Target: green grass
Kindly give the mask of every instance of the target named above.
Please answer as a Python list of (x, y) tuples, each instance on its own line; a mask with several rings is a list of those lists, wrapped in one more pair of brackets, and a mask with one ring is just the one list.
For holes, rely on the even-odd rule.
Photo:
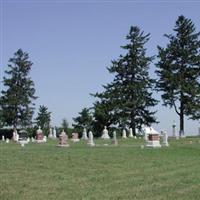
[(70, 148), (62, 148), (56, 147), (57, 141), (49, 141), (45, 144), (39, 144), (31, 143), (22, 148), (19, 145), (12, 142), (8, 144), (0, 142), (0, 200), (75, 200), (88, 199), (116, 200), (135, 199), (148, 200), (187, 200), (200, 200), (200, 138), (187, 138), (176, 141), (170, 140), (170, 147), (158, 149), (142, 149), (140, 146), (144, 144), (143, 140), (133, 140), (135, 139), (120, 140), (117, 147), (109, 145), (108, 146), (102, 145), (107, 142), (99, 140), (94, 141), (100, 146), (94, 147), (88, 147), (84, 141), (77, 143), (70, 143)]

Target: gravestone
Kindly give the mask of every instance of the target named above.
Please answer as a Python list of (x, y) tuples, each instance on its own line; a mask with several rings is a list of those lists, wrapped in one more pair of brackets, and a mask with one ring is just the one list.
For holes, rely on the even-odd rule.
[(49, 133), (48, 138), (53, 138), (53, 131), (51, 127), (49, 130)]
[(19, 136), (18, 143), (22, 146), (20, 147), (24, 147), (25, 144), (28, 144), (28, 139), (27, 141), (28, 135), (27, 131), (23, 130), (20, 130), (19, 132)]
[(5, 137), (6, 136), (2, 135), (2, 141), (5, 141)]
[(88, 139), (87, 134), (86, 128), (84, 128), (83, 131), (82, 135), (82, 139), (87, 140)]
[(53, 131), (53, 138), (56, 139), (57, 137), (56, 128), (54, 126)]
[(104, 126), (103, 134), (102, 134), (101, 138), (104, 139), (110, 139), (110, 136), (108, 135), (108, 131), (106, 126)]
[(39, 128), (36, 133), (36, 140), (34, 140), (38, 143), (42, 143), (45, 142), (44, 139), (44, 135), (42, 130), (39, 125)]
[(69, 145), (67, 141), (68, 140), (68, 136), (66, 134), (64, 130), (63, 130), (59, 136), (59, 142), (58, 147), (69, 147)]
[(198, 129), (198, 134), (200, 137), (200, 126)]
[(179, 137), (177, 133), (176, 132), (176, 123), (177, 122), (173, 121), (172, 128), (172, 138), (179, 139)]
[(122, 134), (122, 138), (125, 139), (127, 138), (126, 131), (127, 130), (123, 129)]
[(89, 131), (89, 139), (87, 145), (92, 147), (95, 146), (94, 139), (93, 140), (93, 135), (92, 131)]
[(17, 132), (17, 129), (14, 129), (13, 134), (13, 139), (16, 143), (19, 139), (19, 136)]
[(168, 136), (166, 131), (162, 131), (162, 146), (164, 146), (168, 147), (169, 146), (168, 141)]
[(9, 139), (7, 137), (6, 139), (6, 143), (9, 143)]
[(146, 145), (146, 147), (154, 148), (158, 148), (161, 147), (160, 142), (160, 134), (151, 127), (147, 127), (146, 132), (147, 136), (148, 134), (148, 139)]
[(129, 137), (132, 138), (133, 138), (133, 129), (131, 127), (129, 130)]
[(116, 131), (114, 131), (113, 134), (113, 139), (112, 143), (116, 146), (118, 145), (118, 143), (116, 135)]
[(72, 139), (70, 139), (74, 142), (79, 142), (80, 139), (78, 137), (78, 133), (72, 133)]

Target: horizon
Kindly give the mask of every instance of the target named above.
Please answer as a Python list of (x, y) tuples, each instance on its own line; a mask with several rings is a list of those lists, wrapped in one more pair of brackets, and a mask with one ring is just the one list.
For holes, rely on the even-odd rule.
[[(59, 126), (63, 118), (66, 118), (71, 127), (73, 117), (78, 117), (78, 113), (85, 107), (91, 107), (95, 100), (90, 94), (102, 91), (102, 86), (112, 81), (113, 76), (109, 74), (106, 68), (111, 64), (111, 60), (117, 59), (124, 52), (120, 47), (127, 43), (125, 38), (128, 33), (131, 26), (137, 26), (141, 28), (145, 34), (150, 33), (150, 40), (145, 46), (147, 49), (147, 55), (152, 56), (157, 54), (157, 45), (165, 47), (168, 42), (162, 35), (173, 33), (173, 29), (178, 16), (183, 15), (187, 18), (191, 19), (195, 25), (197, 33), (200, 31), (199, 14), (200, 2), (149, 2), (127, 1), (123, 2), (119, 1), (115, 2), (111, 1), (106, 2), (76, 1), (74, 3), (70, 1), (44, 1), (0, 0), (1, 12), (1, 34), (0, 39), (1, 47), (0, 70), (1, 88), (3, 87), (2, 80), (8, 61), (19, 48), (28, 53), (33, 64), (30, 77), (35, 83), (36, 94), (39, 98), (35, 101), (36, 105), (35, 117), (38, 111), (39, 105), (45, 105), (52, 114), (52, 126)], [(172, 126), (174, 119), (179, 130), (179, 121), (174, 109), (162, 106), (162, 101), (159, 93), (154, 93), (153, 97), (161, 101), (155, 108), (157, 111), (156, 116), (160, 123), (151, 125), (158, 131), (167, 130), (168, 134), (172, 135)], [(199, 120), (195, 121), (189, 120), (185, 116), (185, 135), (198, 135)], [(153, 63), (150, 67), (150, 76), (155, 78), (155, 59)]]

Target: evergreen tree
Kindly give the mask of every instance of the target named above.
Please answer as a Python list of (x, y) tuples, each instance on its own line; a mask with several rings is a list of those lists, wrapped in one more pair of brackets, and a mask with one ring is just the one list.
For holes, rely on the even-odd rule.
[(101, 93), (97, 93), (93, 96), (100, 98), (100, 102), (106, 102), (106, 104), (111, 106), (110, 116), (112, 116), (112, 124), (118, 124), (124, 128), (128, 126), (132, 128), (135, 135), (136, 128), (142, 129), (141, 128), (142, 125), (149, 125), (156, 122), (156, 120), (154, 116), (155, 112), (149, 109), (157, 104), (156, 100), (152, 98), (152, 91), (154, 80), (150, 78), (148, 72), (149, 66), (153, 59), (153, 57), (146, 57), (146, 50), (143, 46), (148, 42), (150, 34), (145, 35), (138, 27), (131, 27), (129, 33), (126, 38), (130, 42), (121, 48), (127, 52), (124, 56), (120, 55), (119, 59), (112, 61), (112, 65), (107, 69), (110, 73), (115, 75), (114, 79), (111, 83), (104, 86), (105, 91)]
[(3, 81), (5, 88), (2, 92), (2, 96), (0, 102), (2, 108), (2, 112), (3, 118), (6, 124), (6, 125), (10, 125), (15, 127), (20, 126), (27, 126), (31, 124), (32, 117), (34, 112), (34, 107), (33, 100), (37, 99), (34, 95), (35, 93), (34, 84), (29, 75), (31, 68), (33, 63), (29, 59), (28, 53), (24, 52), (20, 49), (14, 54), (14, 57), (9, 60), (8, 68), (9, 69), (5, 71), (6, 77), (3, 77)]
[(79, 116), (75, 118), (73, 118), (73, 119), (75, 123), (73, 124), (72, 125), (76, 131), (80, 132), (81, 134), (83, 130), (83, 128), (91, 129), (92, 120), (92, 116), (90, 112), (90, 109), (85, 108), (84, 107), (80, 113), (79, 111)]
[(200, 74), (200, 42), (198, 38), (200, 34), (196, 32), (195, 27), (192, 21), (188, 19), (183, 16), (179, 16), (174, 29), (175, 35), (170, 34), (165, 36), (169, 41), (169, 42), (166, 48), (158, 47), (158, 57), (157, 70), (156, 72), (159, 77), (157, 84), (158, 90), (162, 91), (162, 97), (164, 105), (167, 106), (174, 107), (174, 108), (180, 119), (180, 135), (184, 133), (184, 116), (187, 116), (193, 119), (198, 119), (200, 116), (200, 80), (199, 82)]
[(39, 107), (39, 110), (37, 118), (36, 117), (36, 122), (37, 126), (40, 126), (42, 130), (46, 131), (44, 132), (48, 132), (48, 131), (50, 127), (51, 117), (51, 112), (49, 112), (47, 107), (43, 105)]

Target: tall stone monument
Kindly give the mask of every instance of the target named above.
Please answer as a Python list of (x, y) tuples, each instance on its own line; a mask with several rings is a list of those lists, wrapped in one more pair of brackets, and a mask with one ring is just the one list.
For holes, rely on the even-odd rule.
[(122, 134), (122, 138), (125, 139), (127, 138), (126, 131), (127, 130), (123, 129)]
[(101, 138), (104, 139), (110, 139), (110, 136), (108, 135), (108, 131), (106, 126), (104, 126), (103, 134), (102, 134)]
[(48, 138), (53, 138), (53, 132), (52, 128), (49, 128), (49, 133)]
[(172, 137), (178, 139), (179, 137), (177, 133), (176, 132), (176, 123), (177, 122), (173, 121), (172, 130)]
[(118, 145), (118, 143), (116, 135), (116, 131), (114, 131), (113, 134), (113, 139), (112, 143), (116, 146)]
[(168, 136), (166, 131), (162, 131), (162, 145), (168, 147), (169, 145), (168, 140)]
[(133, 138), (133, 129), (131, 127), (129, 130), (129, 137), (132, 138)]
[(88, 139), (87, 134), (86, 128), (84, 128), (83, 131), (82, 135), (82, 139), (87, 140)]
[(92, 147), (95, 146), (94, 139), (93, 140), (93, 135), (92, 131), (89, 131), (89, 139), (87, 144), (89, 144), (87, 145)]
[(53, 129), (53, 138), (56, 139), (57, 138), (57, 134), (55, 126)]

